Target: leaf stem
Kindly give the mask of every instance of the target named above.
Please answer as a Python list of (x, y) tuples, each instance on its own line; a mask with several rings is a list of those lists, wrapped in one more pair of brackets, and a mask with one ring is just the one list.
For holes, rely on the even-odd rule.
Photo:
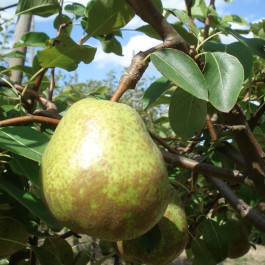
[(220, 34), (221, 32), (222, 31), (218, 32), (210, 36), (199, 44), (196, 49), (197, 53), (201, 47), (209, 40), (214, 37)]

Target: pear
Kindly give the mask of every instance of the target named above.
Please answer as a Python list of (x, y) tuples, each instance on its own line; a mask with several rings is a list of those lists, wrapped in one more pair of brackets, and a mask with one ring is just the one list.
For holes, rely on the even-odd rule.
[(224, 230), (227, 236), (229, 245), (229, 253), (228, 257), (232, 259), (235, 259), (245, 255), (249, 250), (250, 248), (250, 244), (248, 241), (248, 234), (247, 230), (241, 222), (237, 220), (233, 219), (228, 219), (223, 225)]
[(29, 237), (29, 233), (26, 230), (23, 224), (11, 217), (7, 216), (0, 216), (0, 259), (8, 257), (13, 254), (22, 249), (27, 242)]
[[(188, 227), (185, 212), (181, 205), (178, 195), (175, 189), (172, 187), (170, 192), (171, 196), (169, 204), (166, 211), (164, 215), (157, 225), (160, 231), (160, 237), (156, 236), (156, 240), (153, 234), (149, 232), (135, 239), (126, 241), (119, 241), (114, 244), (114, 249), (116, 249), (122, 258), (127, 261), (137, 263), (151, 265), (165, 265), (173, 261), (176, 257), (180, 255), (185, 248), (188, 240)], [(153, 249), (143, 248), (146, 243), (154, 241), (158, 241), (156, 245), (151, 248)], [(139, 243), (141, 239), (145, 244), (142, 243), (142, 247)]]
[(132, 239), (145, 233), (159, 221), (166, 210), (169, 199), (169, 182), (163, 158), (160, 151), (151, 138), (142, 120), (135, 110), (126, 104), (88, 98), (79, 101), (71, 106), (57, 127), (43, 155), (40, 172), (42, 189), (47, 206), (59, 223), (77, 233), (85, 234), (108, 241), (114, 241)]

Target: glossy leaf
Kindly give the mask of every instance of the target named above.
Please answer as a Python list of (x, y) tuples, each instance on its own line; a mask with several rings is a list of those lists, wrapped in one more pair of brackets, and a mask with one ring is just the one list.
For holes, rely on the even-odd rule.
[(73, 263), (73, 253), (72, 248), (66, 240), (62, 238), (58, 237), (56, 238), (46, 238), (44, 242), (43, 247), (53, 253), (56, 258), (64, 265), (72, 265)]
[(210, 251), (209, 250), (206, 246), (205, 243), (205, 241), (201, 239), (197, 239), (192, 241), (192, 251), (194, 255), (194, 259), (193, 260), (192, 265), (216, 265), (216, 261), (213, 258)]
[(178, 137), (179, 135), (184, 141), (188, 139), (193, 136), (202, 129), (205, 123), (207, 110), (207, 102), (203, 100), (199, 99), (195, 97), (183, 90), (179, 88), (177, 88), (174, 93), (171, 99), (169, 109), (169, 119), (171, 127)]
[(23, 34), (20, 40), (14, 44), (14, 48), (19, 47), (25, 47), (29, 46), (40, 47), (46, 47), (48, 40), (50, 39), (48, 35), (42, 32), (28, 32), (24, 34)]
[(148, 87), (144, 94), (143, 99), (143, 108), (145, 109), (149, 107), (164, 94), (165, 91), (171, 88), (174, 84), (166, 78), (164, 77), (160, 77), (162, 78), (159, 78)]
[(180, 19), (184, 24), (189, 29), (197, 36), (199, 33), (199, 29), (191, 23), (191, 22), (187, 14), (183, 11), (176, 9), (167, 8), (166, 10), (168, 11)]
[(122, 47), (119, 41), (115, 38), (113, 34), (110, 34), (106, 36), (97, 36), (96, 38), (100, 40), (102, 46), (102, 50), (106, 53), (112, 53), (116, 54), (120, 56), (122, 56)]
[(90, 36), (103, 35), (108, 34), (124, 26), (133, 18), (135, 14), (133, 10), (125, 1), (121, 0), (93, 0), (88, 3), (84, 13), (85, 18), (82, 25), (85, 29), (89, 37)]
[(211, 53), (208, 52), (206, 55), (206, 66), (204, 71), (204, 75), (208, 85), (209, 95), (209, 100), (212, 105), (217, 109), (223, 112), (229, 112), (234, 106), (236, 102), (240, 92), (244, 77), (244, 71), (242, 66), (236, 57), (233, 56), (226, 53), (217, 52)]
[(16, 15), (25, 14), (40, 15), (38, 16), (46, 17), (50, 16), (58, 12), (59, 12), (59, 5), (57, 0), (26, 0), (28, 1), (23, 0), (19, 0), (18, 5), (16, 11)]
[(193, 17), (201, 20), (204, 21), (206, 18), (208, 10), (208, 8), (204, 0), (193, 0), (193, 4), (191, 10), (192, 15)]
[(226, 15), (228, 16), (224, 16), (221, 21), (221, 23), (230, 22), (236, 23), (242, 25), (248, 25), (248, 23), (245, 19), (240, 16), (236, 15)]
[(64, 9), (68, 12), (71, 13), (75, 14), (76, 18), (82, 17), (84, 14), (85, 8), (86, 7), (79, 3), (73, 3), (66, 5)]
[(42, 158), (43, 153), (50, 139), (42, 133), (35, 130), (29, 127), (24, 126), (12, 127), (8, 127), (0, 128), (0, 147), (5, 150), (8, 150), (14, 153), (28, 158), (35, 161), (40, 162)]
[(265, 48), (264, 50), (265, 44), (265, 40), (257, 38), (247, 38), (243, 37), (234, 30), (230, 28), (226, 28), (227, 31), (231, 34), (243, 44), (252, 50), (253, 53), (259, 56), (264, 59), (265, 59)]
[(246, 46), (239, 42), (229, 43), (231, 44), (225, 44), (213, 42), (206, 42), (202, 48), (206, 51), (216, 52), (214, 51), (224, 52), (234, 56), (239, 60), (242, 65), (244, 69), (244, 79), (246, 80), (249, 76), (252, 70), (253, 62), (253, 55), (252, 53)]
[(205, 243), (207, 247), (210, 251), (216, 262), (218, 263), (222, 261), (228, 257), (229, 249), (229, 247), (228, 240), (222, 227), (212, 220), (205, 220), (203, 223), (203, 236)]
[(0, 55), (3, 57), (14, 58), (25, 58), (25, 56), (22, 52), (14, 50), (15, 51), (8, 52), (4, 54)]
[(208, 94), (206, 82), (198, 66), (189, 56), (182, 52), (176, 50), (170, 49), (163, 49), (155, 52), (151, 54), (151, 60), (154, 65), (157, 69), (161, 73), (168, 79), (178, 86), (179, 86), (189, 93), (198, 98), (206, 100), (208, 99)]
[(57, 231), (61, 230), (61, 225), (56, 221), (47, 208), (43, 201), (32, 194), (25, 191), (4, 180), (0, 180), (0, 189), (1, 189), (7, 193), (21, 204), (26, 208), (32, 213), (52, 228)]
[(19, 155), (13, 154), (10, 163), (11, 168), (13, 171), (15, 173), (19, 175), (24, 176), (29, 180), (35, 185), (39, 187), (39, 168), (38, 163), (34, 161)]
[(76, 69), (81, 61), (87, 64), (91, 62), (94, 58), (96, 50), (96, 48), (85, 45), (79, 45), (74, 42), (68, 35), (64, 34), (60, 34), (58, 37), (53, 40), (53, 45), (41, 51), (37, 51), (37, 55), (40, 65), (44, 68), (55, 67), (59, 67), (64, 69), (68, 71), (72, 71)]
[(38, 258), (39, 261), (41, 265), (63, 265), (53, 253), (43, 247), (38, 247), (31, 245), (31, 248), (35, 254)]

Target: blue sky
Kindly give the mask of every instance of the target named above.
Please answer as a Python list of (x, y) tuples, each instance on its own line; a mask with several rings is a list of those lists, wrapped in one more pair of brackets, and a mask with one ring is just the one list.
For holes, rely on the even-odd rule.
[[(145, 24), (136, 16), (129, 24), (125, 26), (125, 30), (122, 31), (123, 36), (122, 38), (118, 38), (123, 47), (123, 56), (122, 57), (112, 54), (106, 54), (101, 49), (100, 42), (92, 38), (85, 43), (98, 48), (94, 61), (88, 65), (81, 63), (77, 69), (78, 79), (79, 82), (85, 82), (86, 80), (93, 79), (99, 80), (103, 79), (110, 70), (114, 70), (119, 77), (124, 71), (124, 67), (128, 67), (133, 54), (137, 53), (141, 50), (145, 50), (159, 43), (159, 41), (148, 37), (138, 32), (126, 31), (126, 29), (134, 29)], [(219, 15), (222, 16), (230, 14), (236, 14), (241, 16), (249, 22), (255, 22), (265, 17), (265, 0), (235, 0), (231, 3), (227, 3), (223, 0), (216, 0), (216, 8)], [(56, 35), (56, 30), (52, 27), (54, 18), (45, 18), (35, 17), (35, 31), (42, 31), (48, 34), (53, 39)], [(185, 0), (162, 0), (164, 7), (167, 7), (181, 9), (185, 9)], [(81, 39), (83, 32), (81, 29), (80, 25), (74, 25), (71, 36), (76, 41)], [(159, 76), (159, 74), (152, 66), (147, 70), (147, 75), (152, 76)], [(0, 0), (0, 6), (7, 6), (18, 1), (13, 0)], [(223, 42), (228, 43), (235, 41), (230, 35), (229, 37), (223, 37)], [(5, 15), (2, 11), (1, 15), (9, 16), (14, 14), (15, 8), (8, 10)], [(87, 0), (75, 0), (72, 2), (78, 2), (84, 5), (89, 1)], [(71, 1), (65, 0), (65, 4), (67, 4)], [(209, 0), (205, 0), (208, 5)], [(237, 24), (235, 28), (240, 28)], [(72, 76), (73, 72), (70, 73)]]

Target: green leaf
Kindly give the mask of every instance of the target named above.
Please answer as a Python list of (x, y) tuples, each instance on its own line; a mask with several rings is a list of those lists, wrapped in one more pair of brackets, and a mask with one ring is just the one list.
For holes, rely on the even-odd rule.
[(35, 185), (38, 187), (40, 186), (39, 183), (39, 168), (38, 163), (34, 161), (19, 155), (13, 154), (10, 163), (11, 168), (13, 171), (15, 173), (19, 175), (24, 176), (28, 179)]
[(199, 33), (199, 29), (191, 23), (191, 22), (187, 14), (186, 13), (186, 12), (176, 9), (168, 8), (166, 9), (164, 10), (166, 10), (173, 14), (173, 15), (177, 17), (183, 22), (185, 26), (189, 29), (197, 36)]
[(35, 161), (40, 162), (42, 158), (43, 153), (50, 139), (42, 133), (35, 130), (29, 127), (24, 126), (14, 127), (8, 127), (0, 128), (0, 147), (3, 149), (8, 150), (14, 153), (28, 158)]
[(76, 255), (75, 260), (75, 261), (74, 265), (87, 265), (87, 264), (90, 260), (90, 252), (86, 250), (82, 250)]
[(244, 80), (246, 80), (249, 76), (252, 70), (253, 64), (253, 55), (252, 53), (246, 46), (239, 42), (229, 43), (231, 44), (226, 44), (211, 42), (206, 42), (203, 47), (204, 51), (216, 52), (214, 51), (224, 52), (234, 56), (239, 60), (242, 65), (244, 69)]
[(58, 12), (59, 12), (59, 5), (57, 0), (19, 0), (16, 11), (16, 15), (25, 14), (40, 15), (38, 16), (46, 17), (50, 16)]
[(160, 77), (148, 87), (144, 94), (143, 99), (143, 108), (145, 109), (149, 107), (163, 95), (165, 91), (171, 88), (174, 84), (166, 78), (164, 77)]
[(240, 16), (236, 15), (226, 15), (228, 16), (224, 16), (221, 21), (221, 23), (230, 22), (236, 23), (242, 25), (248, 25), (248, 23), (245, 19)]
[(120, 56), (122, 56), (122, 47), (119, 41), (115, 38), (113, 34), (109, 34), (105, 36), (96, 36), (96, 38), (100, 40), (102, 46), (102, 50), (106, 53), (112, 53), (116, 54)]
[(64, 34), (60, 34), (58, 37), (53, 40), (53, 45), (41, 51), (37, 51), (37, 55), (40, 65), (44, 68), (55, 67), (59, 67), (64, 69), (68, 71), (72, 71), (76, 69), (81, 61), (87, 64), (91, 62), (94, 58), (96, 52), (96, 48), (91, 47), (87, 45), (79, 45), (74, 42), (68, 35)]
[(243, 44), (250, 49), (251, 49), (252, 52), (257, 55), (264, 59), (265, 59), (265, 48), (264, 50), (265, 44), (265, 40), (256, 38), (247, 38), (243, 37), (240, 35), (234, 30), (230, 28), (226, 28), (226, 32), (227, 31), (231, 34)]
[[(69, 23), (71, 24), (68, 24), (65, 28), (64, 26), (61, 30), (61, 33), (63, 33), (70, 36), (72, 29), (72, 24), (70, 22), (72, 22), (72, 19), (66, 15), (63, 14), (62, 17), (61, 24), (65, 24)], [(53, 25), (54, 28), (58, 30), (59, 30), (60, 25), (59, 24), (59, 14), (55, 19)]]
[(212, 53), (208, 52), (206, 55), (206, 64), (205, 68), (204, 73), (205, 78), (208, 85), (209, 95), (209, 100), (212, 105), (217, 109), (223, 112), (229, 112), (234, 106), (236, 102), (240, 92), (244, 77), (244, 70), (237, 58), (233, 56), (226, 53), (216, 52)]
[(61, 263), (53, 253), (43, 247), (38, 247), (31, 245), (31, 248), (35, 254), (38, 258), (39, 261), (41, 265), (63, 265), (63, 263)]
[(48, 35), (42, 32), (28, 32), (24, 34), (23, 34), (20, 40), (14, 44), (13, 48), (20, 47), (25, 47), (29, 46), (40, 47), (46, 47), (46, 45), (49, 39), (50, 39)]
[(153, 1), (155, 5), (161, 13), (163, 12), (163, 8), (162, 1), (160, 0), (151, 0)]
[(153, 228), (143, 235), (137, 238), (133, 239), (133, 240), (138, 247), (148, 253), (152, 252), (152, 251), (157, 245), (160, 242), (161, 238), (161, 232), (158, 225), (155, 225)]
[(77, 3), (74, 3), (66, 5), (64, 9), (65, 9), (66, 12), (73, 13), (76, 17), (77, 18), (82, 17), (84, 14), (85, 10), (85, 6), (81, 5), (83, 4)]
[(73, 263), (73, 253), (72, 248), (66, 240), (62, 238), (58, 237), (59, 238), (46, 238), (44, 242), (43, 247), (53, 253), (56, 258), (64, 265), (72, 265)]
[(213, 258), (210, 251), (208, 249), (205, 244), (205, 241), (201, 239), (197, 239), (192, 241), (192, 251), (194, 255), (194, 259), (193, 260), (192, 265), (216, 265), (216, 261)]
[(163, 49), (155, 52), (150, 55), (152, 62), (157, 69), (161, 73), (168, 79), (174, 83), (182, 88), (189, 93), (198, 98), (206, 100), (208, 99), (208, 94), (206, 82), (203, 75), (200, 70), (196, 63), (187, 55), (183, 52), (171, 49)]
[(11, 196), (41, 220), (55, 230), (58, 231), (62, 228), (60, 224), (56, 221), (47, 208), (43, 201), (32, 194), (28, 193), (21, 189), (6, 181), (2, 180), (0, 180), (0, 188)]
[(181, 137), (184, 141), (188, 139), (193, 136), (202, 129), (205, 123), (207, 110), (207, 102), (203, 100), (199, 99), (195, 97), (183, 90), (179, 88), (177, 88), (174, 93), (171, 99), (169, 109), (169, 119), (171, 127), (177, 135)]
[(228, 257), (229, 251), (229, 247), (228, 240), (222, 227), (212, 220), (205, 220), (203, 223), (203, 236), (205, 243), (207, 247), (210, 251), (213, 257), (216, 261), (218, 263), (224, 260)]
[(103, 35), (108, 34), (124, 26), (133, 18), (135, 14), (132, 8), (123, 0), (91, 0), (87, 5), (84, 15), (85, 17), (82, 24), (83, 27), (86, 31), (89, 37), (90, 36)]
[(205, 21), (207, 15), (208, 9), (208, 8), (204, 0), (193, 0), (193, 4), (191, 9), (192, 17), (195, 18), (199, 19), (203, 21)]
[(14, 51), (9, 52), (2, 55), (2, 57), (15, 58), (25, 58), (25, 56), (22, 52), (14, 50)]

